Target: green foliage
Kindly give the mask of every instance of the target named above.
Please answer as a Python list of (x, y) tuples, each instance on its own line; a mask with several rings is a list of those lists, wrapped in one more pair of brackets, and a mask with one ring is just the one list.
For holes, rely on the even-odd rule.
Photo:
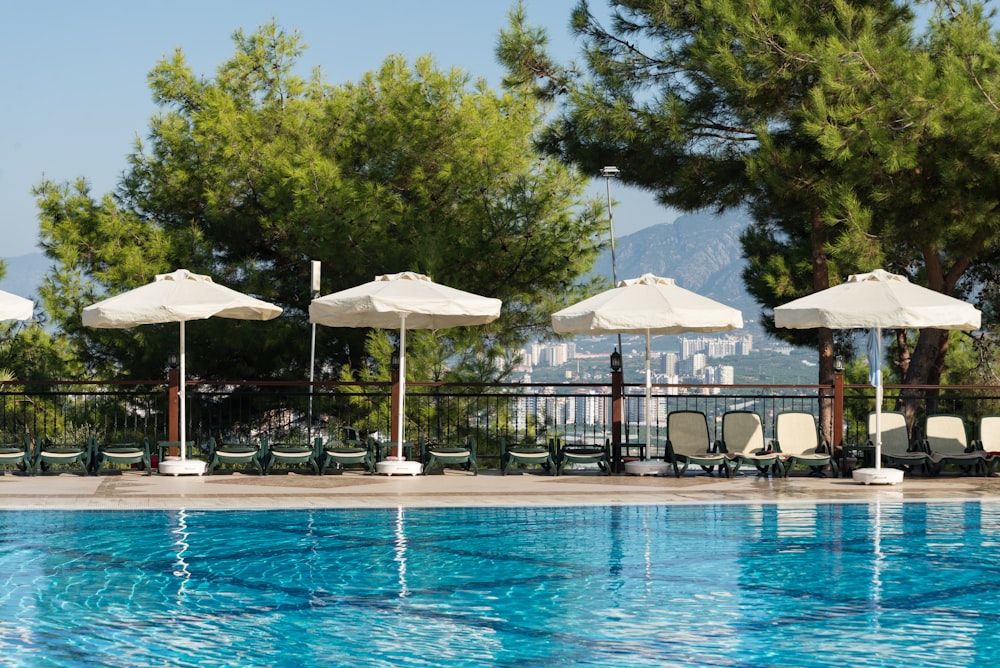
[[(273, 21), (252, 34), (234, 33), (235, 54), (208, 79), (193, 73), (180, 50), (155, 65), (148, 82), (160, 110), (128, 159), (128, 167), (114, 195), (93, 199), (83, 179), (69, 186), (43, 181), (36, 190), (41, 211), (42, 246), (61, 265), (48, 276), (42, 298), (91, 371), (143, 377), (160, 376), (165, 355), (176, 347), (176, 326), (159, 326), (120, 331), (90, 330), (79, 325), (79, 309), (107, 294), (133, 288), (179, 266), (210, 275), (218, 282), (283, 306), (283, 317), (266, 323), (206, 321), (188, 327), (191, 372), (206, 378), (307, 377), (309, 356), (308, 313), (311, 259), (323, 262), (322, 293), (333, 292), (366, 282), (376, 275), (413, 269), (451, 286), (504, 300), (504, 316), (492, 326), (439, 333), (435, 338), (442, 360), (461, 350), (490, 358), (517, 346), (548, 325), (548, 314), (574, 297), (578, 278), (592, 267), (605, 226), (600, 202), (583, 199), (584, 180), (576, 171), (540, 157), (532, 144), (546, 113), (535, 97), (515, 92), (496, 94), (458, 70), (440, 71), (428, 56), (409, 64), (395, 55), (356, 82), (327, 85), (318, 70), (305, 79), (295, 72), (304, 47), (297, 33), (284, 32)], [(363, 330), (319, 328), (316, 368), (330, 371), (348, 363), (363, 374), (367, 364)]]
[[(964, 298), (977, 287), (971, 268), (995, 253), (1000, 223), (995, 185), (999, 172), (1000, 47), (983, 4), (974, 0), (939, 3), (925, 35), (917, 35), (911, 4), (882, 0), (824, 1), (722, 0), (713, 2), (642, 0), (611, 0), (611, 21), (600, 23), (583, 0), (573, 13), (572, 25), (582, 43), (586, 69), (555, 64), (546, 55), (544, 33), (527, 24), (523, 4), (514, 9), (499, 52), (513, 83), (560, 102), (559, 113), (544, 131), (540, 144), (548, 153), (588, 171), (606, 163), (620, 166), (623, 180), (654, 192), (662, 203), (684, 210), (747, 207), (755, 223), (743, 236), (747, 288), (766, 309), (840, 282), (849, 274), (884, 265), (944, 293)], [(939, 331), (925, 330), (915, 346), (906, 381), (933, 384), (940, 376), (948, 340)], [(831, 380), (832, 334), (820, 331), (820, 381)], [(803, 333), (774, 331), (792, 341), (804, 344)]]

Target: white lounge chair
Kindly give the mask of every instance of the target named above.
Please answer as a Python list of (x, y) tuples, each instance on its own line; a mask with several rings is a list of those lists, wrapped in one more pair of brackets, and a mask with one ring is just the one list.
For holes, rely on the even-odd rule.
[[(925, 451), (919, 448), (914, 448), (909, 437), (906, 419), (904, 413), (893, 411), (880, 413), (882, 443), (881, 452), (882, 464), (892, 467), (898, 466), (908, 470), (913, 467), (924, 467), (924, 471), (929, 471), (932, 463), (930, 455)], [(870, 445), (874, 446), (876, 427), (875, 423), (876, 417), (875, 412), (871, 412), (868, 417), (868, 430)]]
[(690, 464), (701, 466), (710, 476), (717, 465), (720, 472), (729, 477), (731, 462), (726, 454), (715, 449), (708, 430), (707, 418), (702, 411), (671, 411), (667, 417), (666, 461), (673, 465), (675, 477), (682, 477)]
[(988, 470), (985, 451), (978, 449), (977, 443), (970, 447), (967, 437), (965, 423), (961, 416), (944, 414), (928, 415), (925, 421), (925, 443), (934, 467), (933, 473), (939, 473), (948, 465), (958, 466), (963, 472), (986, 475)]
[(783, 464), (784, 476), (787, 477), (795, 465), (800, 464), (810, 467), (813, 475), (823, 476), (822, 468), (829, 465), (835, 476), (839, 474), (838, 467), (827, 446), (821, 441), (815, 416), (811, 413), (800, 411), (787, 411), (778, 414), (776, 418), (773, 446), (779, 453), (779, 457)]
[(985, 452), (988, 464), (991, 468), (995, 467), (997, 462), (1000, 462), (1000, 415), (983, 415), (979, 421), (979, 437), (977, 443), (977, 448)]
[(759, 474), (766, 475), (773, 472), (781, 476), (782, 470), (778, 453), (767, 446), (762, 421), (757, 413), (750, 411), (729, 411), (724, 414), (722, 420), (722, 434), (721, 449), (729, 458), (731, 465), (731, 474), (736, 473), (742, 464), (754, 464)]

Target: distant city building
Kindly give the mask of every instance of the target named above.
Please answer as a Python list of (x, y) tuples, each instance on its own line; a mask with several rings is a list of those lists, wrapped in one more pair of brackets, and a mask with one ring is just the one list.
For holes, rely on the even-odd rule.
[(705, 353), (696, 353), (689, 359), (690, 365), (686, 370), (689, 372), (689, 376), (698, 376), (706, 366), (708, 357)]
[(719, 371), (719, 384), (730, 385), (735, 384), (735, 370), (733, 366), (727, 365), (721, 365), (718, 367)]
[(681, 346), (681, 359), (687, 361), (697, 354), (703, 353), (709, 358), (718, 358), (739, 355), (747, 355), (753, 350), (753, 335), (748, 333), (743, 333), (739, 335), (724, 335), (712, 337), (703, 336), (699, 337), (684, 337), (680, 338)]
[(660, 353), (657, 364), (651, 366), (657, 373), (669, 375), (677, 375), (680, 359), (677, 353), (672, 352)]

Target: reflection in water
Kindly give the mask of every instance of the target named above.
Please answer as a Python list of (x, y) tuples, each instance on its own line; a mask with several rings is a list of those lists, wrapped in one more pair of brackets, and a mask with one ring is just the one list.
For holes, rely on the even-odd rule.
[(886, 556), (882, 547), (882, 508), (880, 499), (870, 506), (873, 512), (873, 573), (871, 595), (874, 617), (874, 630), (877, 634), (881, 631), (882, 595), (882, 571), (885, 566)]
[(187, 523), (187, 510), (181, 509), (177, 514), (177, 521), (171, 532), (174, 540), (174, 546), (177, 550), (173, 573), (175, 577), (180, 579), (176, 596), (181, 597), (186, 594), (186, 588), (191, 576), (185, 556), (189, 548), (188, 538), (189, 534)]
[(406, 598), (409, 594), (406, 575), (407, 571), (406, 553), (407, 551), (407, 541), (404, 524), (404, 509), (398, 506), (396, 515), (395, 526), (394, 561), (396, 561), (398, 566), (398, 576), (400, 589), (399, 594), (399, 598)]

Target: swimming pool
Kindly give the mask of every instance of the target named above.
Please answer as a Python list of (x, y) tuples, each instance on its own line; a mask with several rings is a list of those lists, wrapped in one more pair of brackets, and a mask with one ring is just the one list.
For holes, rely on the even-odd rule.
[(983, 503), (884, 503), (878, 504), (728, 505), (283, 511), (0, 511), (0, 665), (15, 666), (584, 666), (995, 666), (1000, 664), (998, 596), (1000, 585), (1000, 505)]

